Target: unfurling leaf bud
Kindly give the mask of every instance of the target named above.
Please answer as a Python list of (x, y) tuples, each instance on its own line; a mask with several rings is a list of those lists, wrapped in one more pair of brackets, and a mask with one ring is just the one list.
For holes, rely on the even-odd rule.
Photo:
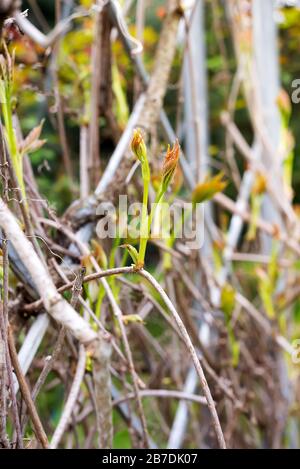
[(203, 182), (198, 184), (195, 188), (192, 194), (192, 200), (193, 204), (202, 203), (206, 201), (211, 199), (214, 195), (221, 191), (227, 186), (227, 182), (222, 180), (223, 176), (223, 172), (221, 172), (215, 176), (211, 178), (206, 178)]
[(122, 248), (126, 248), (132, 259), (135, 264), (137, 264), (138, 260), (138, 253), (135, 247), (129, 244), (124, 244), (119, 246)]
[(178, 162), (180, 153), (180, 147), (177, 139), (174, 144), (172, 149), (171, 150), (169, 145), (168, 148), (164, 163), (163, 162), (162, 175), (162, 184), (163, 190), (165, 193), (172, 179), (174, 174), (177, 167)]
[(147, 158), (147, 149), (142, 135), (140, 129), (135, 129), (131, 143), (131, 149), (132, 151), (142, 164)]
[(265, 175), (264, 175), (261, 173), (257, 173), (256, 176), (252, 189), (253, 194), (255, 195), (259, 195), (263, 194), (266, 191), (267, 187), (267, 181)]

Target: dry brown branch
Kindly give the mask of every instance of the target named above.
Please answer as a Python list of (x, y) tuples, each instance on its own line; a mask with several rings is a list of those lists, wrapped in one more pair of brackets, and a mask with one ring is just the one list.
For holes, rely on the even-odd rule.
[[(29, 10), (21, 13), (21, 1), (3, 0), (0, 6), (0, 288), (0, 448), (90, 448), (111, 449), (128, 439), (132, 448), (299, 447), (299, 427), (297, 417), (299, 343), (298, 338), (300, 227), (298, 209), (297, 135), (292, 134), (298, 110), (293, 105), (299, 89), (290, 96), (280, 86), (280, 74), (286, 87), (296, 30), (295, 9), (278, 7), (279, 1), (242, 0), (182, 2), (178, 0), (159, 2), (160, 8), (144, 1), (95, 0), (90, 3), (56, 0), (51, 7), (44, 1), (29, 0)], [(163, 236), (151, 230), (146, 251), (142, 235), (153, 200), (169, 175), (159, 161), (163, 148), (177, 139), (181, 146), (178, 170), (164, 195), (164, 204), (170, 208), (170, 228), (167, 212), (161, 207)], [(130, 151), (133, 132), (139, 126), (144, 137), (142, 156)], [(189, 244), (186, 221), (197, 234), (204, 233), (202, 248)], [(127, 219), (127, 229), (136, 224), (141, 239), (117, 230)], [(200, 221), (188, 203), (198, 198), (204, 209)], [(143, 199), (142, 222), (132, 209)], [(122, 210), (119, 195), (127, 195), (127, 217)], [(47, 418), (49, 401), (54, 403), (55, 420)], [(46, 118), (42, 141), (38, 137), (42, 127), (32, 122)], [(47, 13), (54, 11), (54, 30), (49, 27)], [(223, 172), (228, 186), (218, 185), (219, 171)], [(180, 231), (176, 218), (175, 207), (182, 210)], [(100, 224), (106, 233), (106, 240), (99, 233)], [(28, 440), (26, 429), (35, 433)], [(140, 268), (142, 258), (147, 269)]]
[[(55, 343), (51, 357), (47, 357), (44, 367), (33, 389), (32, 394), (32, 398), (34, 402), (39, 392), (52, 368), (52, 367), (56, 360), (60, 357), (65, 339), (67, 330), (63, 327), (59, 330), (59, 334), (56, 343)], [(73, 284), (72, 289), (72, 295), (70, 303), (75, 310), (77, 305), (78, 300), (82, 287), (82, 283), (85, 269), (80, 269)]]
[(99, 131), (99, 115), (100, 93), (101, 65), (102, 26), (102, 22), (106, 19), (103, 14), (103, 3), (101, 0), (97, 0), (96, 4), (97, 8), (95, 14), (94, 37), (92, 49), (91, 64), (92, 71), (91, 84), (90, 113), (89, 140), (88, 165), (87, 166), (91, 187), (94, 189), (96, 183), (100, 176), (100, 165), (99, 144), (100, 140)]
[(34, 431), (37, 439), (45, 450), (49, 447), (47, 436), (45, 432), (33, 401), (31, 395), (30, 391), (23, 374), (19, 364), (18, 357), (15, 346), (14, 341), (13, 334), (11, 329), (9, 326), (8, 331), (8, 341), (11, 358), (15, 373), (17, 377), (22, 395), (25, 402), (27, 406), (32, 422)]

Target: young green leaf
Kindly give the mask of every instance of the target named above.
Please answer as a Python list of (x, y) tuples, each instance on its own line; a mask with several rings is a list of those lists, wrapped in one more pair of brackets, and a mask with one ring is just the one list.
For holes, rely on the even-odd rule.
[(180, 147), (178, 141), (179, 140), (176, 140), (171, 150), (170, 146), (168, 146), (168, 147), (162, 170), (162, 180), (161, 187), (162, 185), (162, 190), (164, 193), (167, 191), (168, 187), (171, 182), (177, 167), (178, 162), (180, 154)]
[(225, 314), (227, 319), (230, 318), (233, 312), (235, 305), (235, 291), (231, 285), (227, 284), (226, 284), (222, 287), (221, 294), (220, 305), (221, 309), (224, 313)]
[(138, 260), (138, 252), (135, 247), (129, 244), (122, 244), (124, 245), (120, 245), (120, 247), (125, 248), (126, 248), (134, 263), (135, 264), (137, 264)]
[(223, 176), (223, 172), (221, 172), (215, 176), (211, 178), (207, 177), (203, 182), (198, 184), (195, 188), (192, 194), (192, 200), (193, 204), (202, 203), (206, 201), (211, 199), (215, 194), (224, 190), (227, 185), (226, 181), (222, 180)]

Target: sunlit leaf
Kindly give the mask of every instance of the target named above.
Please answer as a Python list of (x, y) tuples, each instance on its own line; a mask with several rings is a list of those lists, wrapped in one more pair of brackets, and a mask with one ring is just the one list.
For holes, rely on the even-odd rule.
[(233, 287), (230, 284), (226, 283), (222, 288), (221, 292), (220, 305), (221, 310), (224, 312), (228, 319), (229, 318), (230, 318), (233, 312), (235, 305), (235, 291)]
[(198, 184), (195, 188), (192, 194), (192, 201), (194, 204), (198, 203), (202, 203), (206, 201), (211, 199), (215, 194), (224, 190), (227, 185), (226, 181), (222, 180), (223, 176), (223, 172), (221, 172), (215, 176), (211, 178), (207, 178), (204, 182)]
[(138, 253), (137, 249), (133, 246), (129, 244), (125, 244), (120, 246), (121, 247), (126, 248), (132, 259), (135, 264), (137, 263), (138, 259)]
[(122, 320), (125, 325), (132, 323), (144, 324), (144, 322), (142, 318), (137, 314), (131, 314), (127, 315), (123, 315), (122, 317)]
[(263, 305), (265, 311), (267, 315), (270, 319), (274, 319), (276, 314), (275, 313), (275, 312), (272, 295), (273, 295), (273, 286), (267, 273), (262, 269), (258, 268), (257, 270), (258, 282), (258, 289)]

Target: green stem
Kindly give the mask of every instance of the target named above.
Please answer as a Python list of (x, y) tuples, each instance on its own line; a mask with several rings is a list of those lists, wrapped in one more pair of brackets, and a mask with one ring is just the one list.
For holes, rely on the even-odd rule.
[(150, 238), (151, 225), (157, 211), (159, 205), (162, 201), (163, 197), (165, 193), (160, 189), (157, 194), (149, 217), (148, 232)]
[(150, 177), (150, 173), (149, 166), (147, 160), (145, 160), (142, 165), (143, 183), (143, 201), (141, 222), (140, 233), (140, 243), (138, 257), (138, 266), (144, 266), (144, 261), (147, 243), (149, 237), (148, 218), (148, 200)]
[[(140, 246), (138, 258), (138, 265), (141, 266), (144, 264), (144, 260), (147, 244), (150, 237), (151, 225), (157, 210), (159, 203), (163, 200), (164, 192), (161, 187), (157, 194), (149, 216), (147, 210), (147, 203), (146, 206), (146, 216), (147, 217), (143, 218), (143, 211), (142, 213), (141, 231)], [(144, 187), (143, 206), (143, 210), (145, 206), (145, 193), (146, 191), (147, 200), (148, 202), (148, 197), (149, 179), (148, 182), (144, 180)], [(142, 238), (142, 234), (146, 231), (146, 236)]]
[(13, 169), (14, 169), (17, 180), (20, 187), (23, 200), (26, 200), (26, 195), (24, 182), (23, 175), (23, 163), (22, 156), (19, 152), (15, 132), (13, 125), (13, 122), (11, 106), (11, 92), (9, 88), (9, 85), (5, 85), (5, 99), (2, 105), (2, 110), (6, 132), (8, 146), (12, 161)]

